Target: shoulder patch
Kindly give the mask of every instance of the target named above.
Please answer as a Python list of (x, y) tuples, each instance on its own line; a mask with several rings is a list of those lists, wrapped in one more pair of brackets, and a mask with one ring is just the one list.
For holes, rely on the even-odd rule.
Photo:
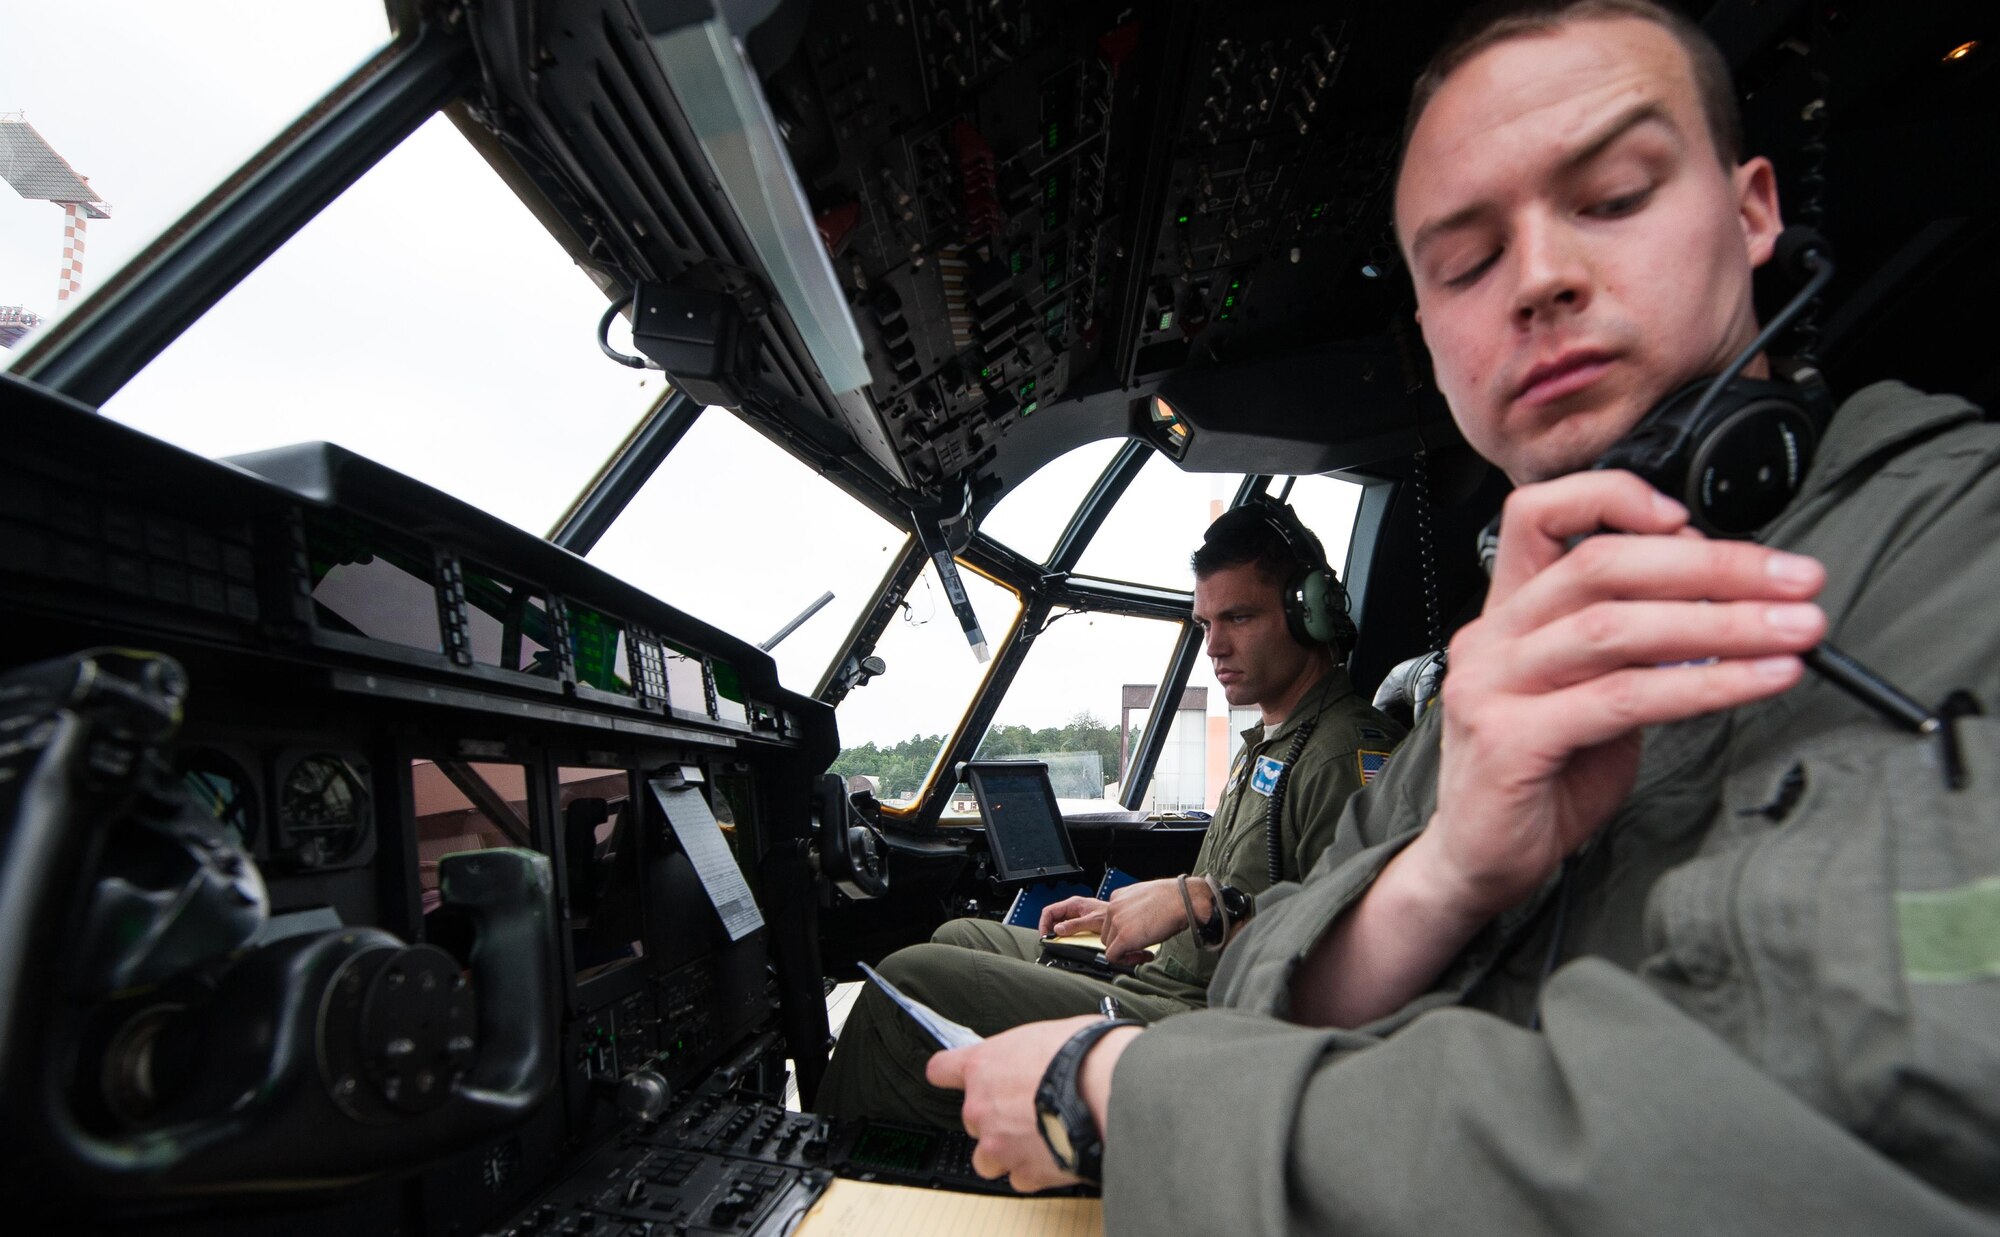
[(1387, 733), (1377, 728), (1363, 725), (1357, 727), (1358, 732), (1362, 738), (1380, 742), (1389, 739)]
[(1279, 778), (1286, 766), (1284, 762), (1268, 756), (1258, 756), (1251, 779), (1252, 789), (1268, 797), (1276, 787)]
[(1364, 786), (1371, 783), (1374, 779), (1386, 766), (1391, 756), (1391, 752), (1361, 749), (1356, 752), (1359, 775)]

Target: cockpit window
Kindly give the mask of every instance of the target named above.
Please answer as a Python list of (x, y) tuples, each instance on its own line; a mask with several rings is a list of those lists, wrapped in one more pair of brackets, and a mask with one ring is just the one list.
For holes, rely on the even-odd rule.
[(783, 684), (809, 696), (903, 550), (907, 536), (722, 408), (707, 408), (587, 556), (591, 563), (745, 640), (764, 643), (830, 592), (832, 598), (771, 649)]
[(1193, 581), (1188, 561), (1208, 524), (1230, 504), (1243, 479), (1241, 474), (1185, 473), (1162, 455), (1149, 459), (1089, 544), (1078, 565), (1077, 574), (1177, 589), (1191, 589)]
[(1046, 560), (1076, 508), (1124, 443), (1120, 438), (1080, 445), (1046, 464), (1007, 492), (982, 522), (980, 531), (1038, 563)]
[[(1049, 764), (1052, 783), (1067, 812), (1117, 808), (1149, 709), (1180, 631), (1179, 623), (1089, 611), (1057, 610), (1037, 637), (975, 754), (979, 760), (1038, 760)], [(1176, 755), (1162, 759), (1161, 770), (1172, 777)]]
[[(0, 20), (0, 177), (13, 191), (0, 194), (0, 346), (24, 352), (24, 341), (71, 311), (252, 156), (391, 40), (382, 0), (324, 0), (311, 4), (274, 4), (264, 0), (216, 0), (192, 6), (136, 0), (106, 0), (89, 4), (21, 3), (8, 3)], [(451, 203), (442, 201), (412, 208), (448, 228)], [(421, 251), (423, 226), (411, 222), (409, 252)]]
[(115, 419), (206, 456), (224, 456), (303, 441), (330, 440), (452, 494), (537, 535), (545, 534), (632, 428), (665, 393), (663, 375), (615, 366), (602, 357), (591, 332), (606, 298), (442, 114), (429, 120), (210, 310), (103, 407)]
[[(935, 763), (995, 663), (976, 660), (933, 565), (925, 567), (875, 647), (887, 670), (847, 696), (836, 714), (843, 751), (831, 770), (845, 776), (871, 776), (876, 796), (891, 808), (912, 806), (928, 783)], [(1019, 596), (960, 563), (959, 576), (991, 650), (1000, 651), (1013, 631), (1022, 609)]]

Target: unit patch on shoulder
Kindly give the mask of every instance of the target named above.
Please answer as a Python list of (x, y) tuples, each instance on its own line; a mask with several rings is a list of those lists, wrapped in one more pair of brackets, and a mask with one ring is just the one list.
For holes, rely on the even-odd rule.
[(1356, 752), (1360, 778), (1364, 786), (1371, 783), (1386, 766), (1391, 754), (1390, 752), (1361, 749)]
[(1285, 762), (1266, 756), (1259, 756), (1256, 762), (1251, 780), (1252, 789), (1268, 797), (1276, 787), (1279, 778), (1285, 767)]
[(1357, 727), (1358, 731), (1362, 738), (1377, 741), (1383, 741), (1389, 738), (1385, 731), (1365, 725)]

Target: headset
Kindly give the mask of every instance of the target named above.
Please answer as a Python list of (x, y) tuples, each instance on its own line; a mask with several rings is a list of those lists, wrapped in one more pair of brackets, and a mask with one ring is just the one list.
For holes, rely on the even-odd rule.
[(1259, 518), (1283, 543), (1296, 565), (1281, 584), (1281, 604), (1288, 632), (1300, 645), (1333, 645), (1338, 658), (1352, 649), (1358, 633), (1351, 617), (1347, 592), (1326, 560), (1321, 542), (1300, 520), (1291, 506), (1260, 492), (1251, 496), (1237, 511), (1249, 511)]
[(1693, 525), (1710, 536), (1740, 539), (1751, 537), (1786, 509), (1801, 489), (1815, 449), (1832, 416), (1832, 400), (1820, 373), (1810, 365), (1795, 368), (1786, 379), (1741, 378), (1741, 371), (1827, 286), (1834, 269), (1825, 239), (1812, 229), (1794, 226), (1779, 235), (1775, 256), (1779, 271), (1807, 279), (1803, 287), (1721, 374), (1684, 385), (1655, 406), (1626, 438), (1613, 445), (1593, 467), (1630, 470), (1688, 508)]

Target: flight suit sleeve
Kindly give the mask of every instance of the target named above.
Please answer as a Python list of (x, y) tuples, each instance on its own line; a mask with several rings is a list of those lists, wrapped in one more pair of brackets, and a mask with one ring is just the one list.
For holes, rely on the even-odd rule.
[(1104, 1189), (1109, 1237), (1182, 1233), (1317, 1234), (1773, 1232), (1939, 1234), (1993, 1233), (2000, 1212), (2000, 970), (1991, 934), (1980, 929), (1999, 908), (2000, 832), (1991, 827), (1992, 794), (2000, 789), (2000, 718), (1958, 723), (1967, 790), (1948, 785), (1929, 737), (1890, 737), (1873, 725), (1843, 727), (1733, 774), (1724, 792), (1720, 827), (1698, 857), (1664, 877), (1648, 911), (1658, 951), (1635, 973), (1590, 956), (1560, 967), (1541, 990), (1540, 1032), (1456, 1004), (1439, 992), (1381, 1024), (1352, 1031), (1305, 1028), (1277, 1020), (1290, 968), (1413, 832), (1365, 850), (1286, 901), (1287, 914), (1254, 925), (1253, 968), (1217, 978), (1256, 1010), (1219, 1009), (1164, 1021), (1133, 1040), (1115, 1068), (1107, 1126)]
[[(1167, 1020), (1136, 1038), (1116, 1066), (1108, 1124), (1104, 1196), (1108, 1237), (1178, 1234), (1427, 1234), (1476, 1231), (1602, 1235), (1676, 1232), (1991, 1233), (1991, 1223), (1918, 1179), (1793, 1094), (1630, 974), (1587, 959), (1561, 970), (1546, 989), (1542, 1034), (1464, 1009), (1433, 1010), (1390, 1039), (1299, 1027), (1238, 1011), (1214, 1011)], [(1215, 1069), (1217, 1059), (1255, 1067)]]

